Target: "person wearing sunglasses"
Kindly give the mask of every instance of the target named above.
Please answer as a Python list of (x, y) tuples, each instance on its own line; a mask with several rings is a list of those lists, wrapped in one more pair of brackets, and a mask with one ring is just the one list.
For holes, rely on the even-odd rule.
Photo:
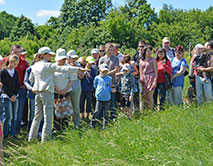
[(105, 50), (104, 45), (100, 45), (99, 48), (99, 55), (100, 57), (104, 56), (105, 52)]
[(166, 51), (167, 58), (171, 61), (172, 58), (175, 57), (175, 53), (173, 48), (170, 47), (170, 38), (168, 37), (164, 37), (162, 41), (162, 49), (163, 47)]
[(172, 71), (172, 75), (171, 77), (173, 85), (171, 89), (168, 89), (168, 100), (169, 104), (181, 105), (183, 104), (182, 97), (182, 93), (184, 85), (184, 74), (186, 70), (188, 67), (186, 60), (183, 58), (184, 52), (184, 47), (180, 45), (178, 45), (175, 49), (175, 58), (174, 56), (171, 60)]

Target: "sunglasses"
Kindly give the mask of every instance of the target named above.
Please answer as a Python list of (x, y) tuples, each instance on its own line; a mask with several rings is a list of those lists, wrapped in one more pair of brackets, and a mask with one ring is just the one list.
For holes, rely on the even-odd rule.
[(99, 50), (99, 52), (104, 52), (104, 50)]
[(144, 46), (139, 46), (140, 48), (144, 48)]

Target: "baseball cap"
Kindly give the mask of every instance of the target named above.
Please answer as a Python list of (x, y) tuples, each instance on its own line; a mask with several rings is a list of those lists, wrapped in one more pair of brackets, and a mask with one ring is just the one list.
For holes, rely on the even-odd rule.
[(163, 43), (170, 42), (170, 38), (168, 37), (164, 37), (162, 41)]
[(51, 51), (52, 50), (48, 47), (41, 47), (38, 51), (39, 54), (43, 54), (47, 53), (48, 54), (55, 55), (55, 53)]
[(102, 72), (105, 71), (109, 71), (108, 65), (104, 63), (100, 65), (100, 69)]
[(92, 56), (88, 56), (86, 59), (87, 62), (91, 64), (94, 63), (95, 63), (95, 61), (93, 57)]
[(91, 54), (98, 53), (99, 53), (99, 50), (97, 49), (92, 49), (91, 52)]
[(65, 50), (61, 48), (59, 48), (58, 50), (57, 48), (55, 60), (56, 61), (64, 59), (67, 59), (67, 55)]
[(69, 52), (68, 50), (67, 56), (70, 56), (72, 58), (78, 58), (80, 56), (77, 55), (75, 50), (70, 50)]

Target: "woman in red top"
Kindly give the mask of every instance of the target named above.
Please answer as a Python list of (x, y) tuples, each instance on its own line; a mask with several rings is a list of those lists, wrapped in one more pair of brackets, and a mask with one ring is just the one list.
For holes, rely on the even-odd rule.
[(167, 72), (168, 74), (172, 74), (172, 70), (171, 63), (168, 59), (166, 55), (166, 52), (164, 48), (161, 48), (156, 51), (156, 55), (157, 67), (158, 73), (157, 86), (154, 93), (154, 105), (157, 106), (157, 98), (159, 94), (160, 106), (161, 109), (162, 107), (162, 106), (165, 102), (166, 93), (165, 84), (165, 79), (164, 72)]

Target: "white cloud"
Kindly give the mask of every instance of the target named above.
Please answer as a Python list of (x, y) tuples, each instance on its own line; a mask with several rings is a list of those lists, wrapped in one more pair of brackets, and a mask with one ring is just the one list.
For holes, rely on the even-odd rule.
[(48, 17), (52, 16), (57, 17), (59, 16), (61, 12), (60, 11), (52, 10), (41, 10), (37, 12), (36, 15), (38, 17), (43, 17), (50, 16)]
[(0, 4), (6, 4), (5, 0), (0, 0)]

